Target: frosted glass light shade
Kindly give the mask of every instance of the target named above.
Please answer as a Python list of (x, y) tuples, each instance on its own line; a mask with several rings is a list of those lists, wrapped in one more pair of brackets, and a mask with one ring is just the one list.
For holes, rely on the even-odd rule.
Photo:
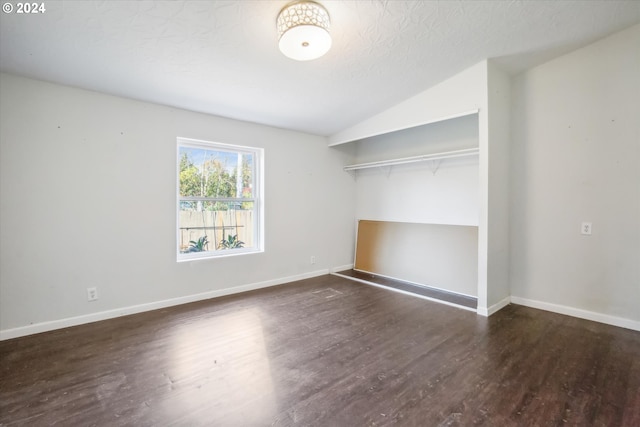
[(292, 59), (303, 61), (319, 58), (330, 49), (332, 41), (329, 33), (330, 23), (328, 12), (320, 4), (310, 1), (300, 1), (289, 4), (282, 9), (277, 19), (277, 25), (279, 36), (279, 48), (284, 55)]

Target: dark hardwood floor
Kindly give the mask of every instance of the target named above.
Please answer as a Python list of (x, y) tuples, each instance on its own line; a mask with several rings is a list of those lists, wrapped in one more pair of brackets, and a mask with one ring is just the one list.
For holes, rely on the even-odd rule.
[(509, 306), (487, 319), (475, 313), (329, 275), (277, 287), (0, 342), (0, 426), (23, 426), (373, 426), (398, 425), (415, 426), (640, 426), (640, 333), (632, 331), (519, 306)]
[(360, 281), (383, 286), (442, 301), (475, 310), (477, 309), (477, 298), (435, 288), (424, 285), (420, 285), (396, 279), (393, 279), (367, 272), (351, 269), (337, 272), (334, 274), (359, 280)]

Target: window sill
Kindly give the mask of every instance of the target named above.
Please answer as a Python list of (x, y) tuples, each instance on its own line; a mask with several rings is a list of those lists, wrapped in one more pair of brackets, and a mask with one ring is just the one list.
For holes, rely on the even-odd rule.
[(216, 259), (232, 257), (237, 256), (254, 254), (258, 253), (262, 253), (265, 251), (262, 249), (253, 248), (251, 249), (229, 250), (201, 252), (187, 253), (178, 255), (177, 262), (185, 262)]

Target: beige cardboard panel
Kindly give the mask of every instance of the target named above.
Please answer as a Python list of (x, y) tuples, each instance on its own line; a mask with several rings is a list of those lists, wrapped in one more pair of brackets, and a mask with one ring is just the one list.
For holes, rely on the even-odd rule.
[(478, 239), (477, 227), (470, 226), (427, 224), (361, 220), (358, 223), (358, 232), (356, 246), (355, 269), (383, 275), (477, 297)]

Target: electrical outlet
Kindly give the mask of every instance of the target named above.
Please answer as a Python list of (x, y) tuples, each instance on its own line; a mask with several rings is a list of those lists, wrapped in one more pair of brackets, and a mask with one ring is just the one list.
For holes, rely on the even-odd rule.
[(87, 294), (87, 300), (90, 301), (94, 301), (98, 299), (97, 287), (96, 289), (96, 287), (86, 288)]
[(581, 227), (581, 234), (584, 235), (591, 235), (592, 233), (592, 223), (590, 222), (582, 222)]
[(310, 259), (310, 264), (312, 264), (312, 265), (316, 263), (316, 258), (315, 256), (311, 256)]

